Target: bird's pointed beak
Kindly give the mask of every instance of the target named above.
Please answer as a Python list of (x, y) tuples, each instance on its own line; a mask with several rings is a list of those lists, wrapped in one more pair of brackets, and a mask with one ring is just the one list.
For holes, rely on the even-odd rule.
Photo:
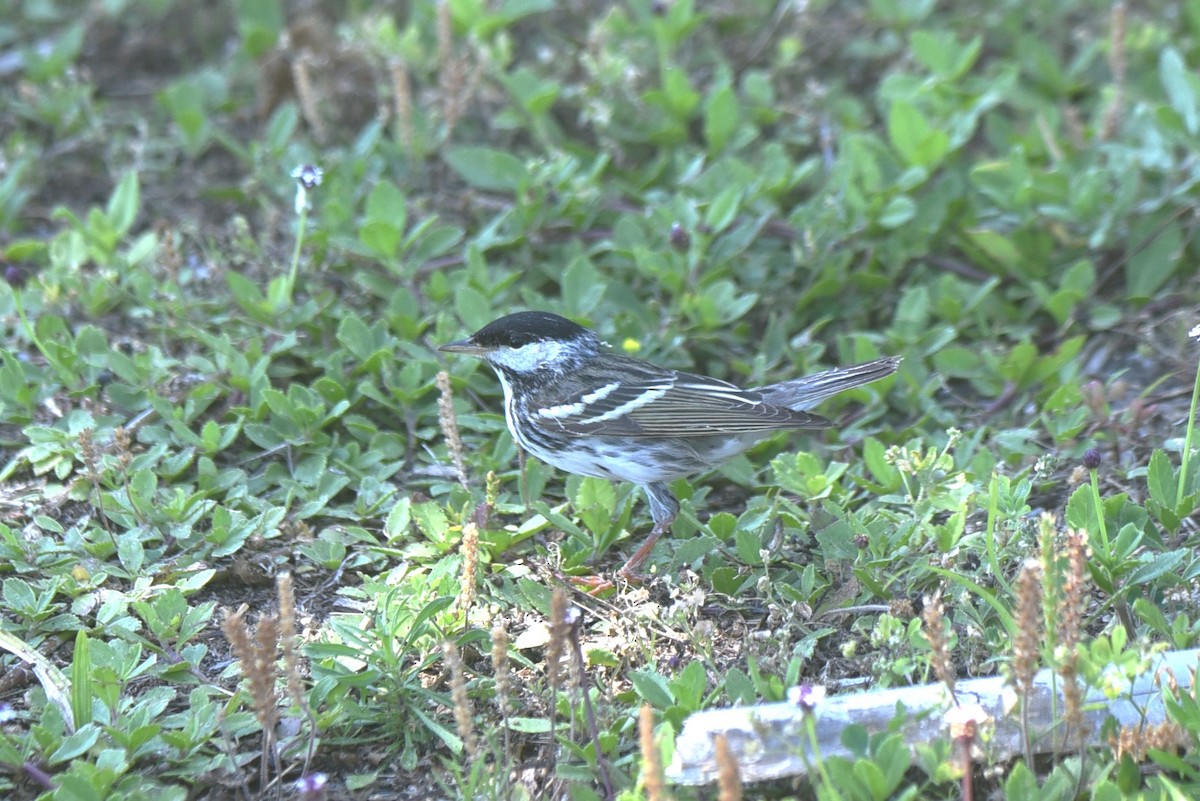
[(469, 338), (448, 343), (440, 346), (438, 350), (444, 352), (459, 353), (476, 356), (482, 356), (490, 352), (489, 348), (483, 347), (475, 343)]

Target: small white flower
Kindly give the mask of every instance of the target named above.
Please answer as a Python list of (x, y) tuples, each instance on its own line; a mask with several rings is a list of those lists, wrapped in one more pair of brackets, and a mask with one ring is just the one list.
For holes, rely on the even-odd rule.
[(973, 739), (977, 736), (980, 725), (986, 723), (990, 717), (987, 712), (980, 704), (966, 704), (953, 706), (946, 712), (943, 719), (949, 728), (951, 739), (957, 739), (968, 738)]
[(1192, 338), (1200, 339), (1200, 325), (1197, 325), (1190, 330), (1188, 334), (1189, 337)]
[(321, 185), (323, 178), (323, 170), (318, 166), (310, 164), (305, 164), (294, 169), (291, 176), (298, 181), (306, 190), (311, 190)]
[(325, 789), (328, 783), (328, 778), (326, 774), (318, 772), (301, 777), (293, 783), (294, 790), (300, 794), (300, 798), (305, 799), (314, 799), (323, 797)]
[(294, 204), (294, 212), (299, 215), (308, 209), (308, 192), (320, 185), (323, 179), (323, 170), (315, 165), (307, 164), (293, 169), (292, 176), (297, 182), (297, 189)]
[(1110, 700), (1114, 700), (1122, 696), (1125, 692), (1128, 686), (1127, 681), (1119, 669), (1113, 666), (1109, 666), (1103, 673), (1101, 677), (1100, 687), (1106, 698)]
[(820, 703), (826, 698), (826, 687), (818, 685), (799, 685), (788, 690), (787, 697), (788, 702), (799, 707), (806, 712), (812, 713)]

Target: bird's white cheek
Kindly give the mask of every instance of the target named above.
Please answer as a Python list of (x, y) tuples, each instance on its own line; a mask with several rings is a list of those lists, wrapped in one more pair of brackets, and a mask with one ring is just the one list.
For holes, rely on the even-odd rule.
[(500, 348), (488, 354), (488, 360), (498, 366), (506, 368), (517, 373), (526, 373), (533, 372), (558, 358), (562, 351), (562, 343), (550, 341), (532, 343), (516, 348)]

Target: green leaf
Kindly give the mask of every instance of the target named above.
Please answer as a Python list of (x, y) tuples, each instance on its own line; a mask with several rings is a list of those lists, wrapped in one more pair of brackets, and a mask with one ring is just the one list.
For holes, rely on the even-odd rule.
[(601, 274), (586, 256), (580, 255), (573, 259), (564, 271), (561, 284), (563, 300), (567, 303), (569, 310), (580, 315), (586, 314), (594, 309), (603, 297), (607, 286)]
[(912, 34), (910, 42), (914, 57), (932, 72), (942, 78), (957, 79), (967, 72), (976, 61), (982, 49), (982, 36), (977, 36), (965, 45), (960, 44), (954, 34), (947, 30), (933, 30), (919, 29)]
[[(1122, 801), (1135, 793), (1131, 792), (1127, 794), (1113, 782), (1106, 779), (1097, 783), (1093, 788), (1091, 792), (1091, 801)], [(1128, 760), (1129, 764), (1133, 764), (1132, 760)]]
[(136, 470), (133, 474), (129, 484), (129, 492), (131, 500), (143, 511), (148, 511), (155, 504), (158, 485), (158, 477), (153, 471), (146, 469), (142, 470)]
[(511, 717), (507, 720), (508, 728), (512, 731), (531, 734), (547, 734), (551, 729), (551, 722), (549, 718)]
[[(553, 0), (504, 0), (504, 2), (487, 4), (489, 13), (483, 13), (479, 10), (472, 8), (471, 12), (462, 14), (455, 12), (455, 19), (469, 23), (474, 34), (480, 41), (487, 41), (499, 31), (509, 27), (514, 23), (525, 17), (539, 12), (551, 10), (555, 7)], [(480, 3), (480, 9), (485, 7)]]
[(629, 675), (637, 695), (657, 709), (666, 710), (676, 702), (665, 678), (656, 672), (648, 670), (634, 670)]
[(1156, 503), (1167, 509), (1173, 508), (1175, 504), (1177, 483), (1174, 469), (1165, 453), (1160, 449), (1156, 449), (1151, 456), (1147, 471), (1147, 485), (1151, 499)]
[(912, 199), (904, 195), (900, 195), (893, 198), (882, 211), (879, 218), (879, 224), (888, 229), (896, 229), (910, 222), (916, 216), (916, 205)]
[(253, 57), (261, 56), (273, 47), (285, 26), (284, 14), (280, 0), (235, 0), (237, 28), (248, 54)]
[[(76, 59), (81, 49), (88, 26), (84, 18), (76, 21), (64, 30), (57, 31), (54, 36), (46, 40), (50, 46), (49, 53), (40, 47), (29, 50), (28, 55), (24, 58), (26, 69), (24, 77), (36, 85), (43, 85), (52, 79), (59, 79)], [(37, 19), (39, 15), (33, 14), (25, 18), (29, 20)], [(62, 18), (65, 23), (71, 15), (65, 15)]]
[(873, 437), (867, 437), (863, 445), (863, 458), (868, 470), (874, 479), (887, 490), (891, 491), (899, 486), (901, 478), (900, 471), (886, 460), (886, 448), (881, 442)]
[(439, 721), (431, 717), (424, 711), (414, 706), (407, 706), (406, 710), (417, 718), (422, 725), (440, 739), (453, 753), (462, 753), (463, 749), (462, 740)]
[(367, 219), (373, 221), (382, 221), (390, 223), (397, 228), (403, 230), (406, 222), (407, 205), (406, 196), (400, 188), (390, 181), (383, 180), (375, 185), (367, 199), (365, 211)]
[(359, 241), (375, 256), (385, 261), (393, 261), (398, 254), (400, 244), (403, 238), (403, 230), (388, 222), (373, 220), (363, 224), (359, 231)]
[(444, 156), (447, 163), (469, 185), (475, 188), (492, 191), (507, 192), (516, 192), (525, 187), (529, 179), (528, 172), (524, 163), (511, 154), (501, 150), (484, 147), (470, 146), (460, 146), (447, 151)]
[(737, 530), (738, 523), (737, 519), (733, 514), (726, 512), (718, 512), (710, 517), (708, 524), (709, 529), (717, 539), (725, 539), (733, 535)]
[(389, 542), (393, 541), (409, 532), (409, 526), (412, 519), (412, 509), (411, 498), (405, 497), (398, 500), (389, 513), (385, 522), (384, 531)]
[(860, 724), (851, 724), (842, 729), (840, 736), (840, 740), (850, 753), (861, 758), (866, 755), (869, 745), (869, 736), (864, 726)]
[(344, 317), (338, 326), (336, 335), (339, 342), (343, 344), (356, 358), (365, 359), (374, 352), (375, 342), (370, 329), (359, 316), (351, 312)]
[[(1046, 307), (1059, 323), (1064, 323), (1080, 302), (1092, 298), (1092, 290), (1095, 279), (1094, 268), (1089, 260), (1081, 260), (1072, 265), (1063, 275), (1058, 291), (1045, 297), (1043, 301)], [(1034, 286), (1036, 292), (1040, 282)]]
[(221, 429), (220, 424), (213, 420), (208, 420), (204, 424), (201, 430), (200, 439), (201, 446), (206, 454), (214, 454), (220, 449), (221, 439)]
[[(280, 105), (267, 122), (264, 139), (269, 151), (282, 151), (291, 141), (300, 120), (299, 109), (295, 103), (285, 102)], [(270, 4), (259, 0), (249, 0), (265, 7)]]
[(74, 349), (79, 356), (89, 363), (98, 366), (106, 365), (109, 352), (107, 339), (103, 331), (93, 325), (85, 325), (79, 331), (75, 339)]
[(731, 136), (736, 129), (740, 118), (739, 104), (731, 86), (725, 85), (716, 90), (710, 95), (705, 112), (704, 127), (704, 136), (708, 146), (708, 153), (714, 156), (724, 149)]
[(1169, 573), (1175, 573), (1180, 570), (1188, 554), (1183, 550), (1176, 550), (1161, 554), (1146, 553), (1140, 561), (1139, 566), (1130, 572), (1123, 580), (1124, 586), (1136, 586), (1142, 584), (1148, 584)]
[(930, 570), (948, 581), (959, 585), (988, 604), (993, 610), (1011, 636), (1016, 636), (1017, 632), (1012, 614), (1008, 607), (993, 592), (967, 577), (957, 572), (937, 567), (931, 567)]
[(986, 256), (996, 262), (1006, 271), (1012, 271), (1016, 270), (1022, 259), (1021, 253), (1011, 239), (1000, 233), (985, 229), (980, 229), (973, 231), (968, 231), (967, 235), (973, 244), (981, 249)]
[(63, 739), (54, 752), (47, 757), (47, 762), (52, 765), (68, 761), (80, 756), (89, 750), (97, 741), (101, 732), (99, 728), (91, 723), (79, 728), (75, 733)]
[(1022, 761), (1018, 761), (1012, 766), (1004, 783), (1004, 798), (1010, 801), (1031, 801), (1040, 797), (1036, 778), (1028, 766)]
[(672, 67), (665, 70), (663, 76), (663, 87), (662, 91), (667, 107), (679, 121), (685, 121), (689, 119), (700, 100), (700, 95), (693, 89), (685, 71), (676, 67)]
[(726, 672), (723, 682), (724, 689), (731, 702), (745, 704), (753, 703), (756, 699), (756, 692), (752, 681), (744, 672), (736, 668), (731, 668)]
[(698, 660), (693, 660), (681, 671), (677, 677), (669, 682), (669, 686), (674, 696), (676, 703), (690, 711), (695, 711), (699, 709), (704, 699), (707, 688), (707, 673), (703, 663)]
[(598, 508), (606, 512), (610, 512), (616, 507), (616, 491), (611, 481), (595, 478), (584, 478), (579, 485), (579, 489), (575, 495), (574, 504), (577, 509), (583, 509)]
[(1161, 637), (1166, 638), (1170, 637), (1171, 626), (1168, 622), (1160, 607), (1146, 597), (1140, 597), (1133, 601), (1133, 606), (1136, 616), (1148, 625)]
[(899, 99), (892, 104), (888, 118), (888, 131), (892, 144), (904, 160), (910, 165), (930, 168), (938, 165), (949, 150), (949, 136), (944, 132), (932, 127), (923, 114), (911, 103)]
[(1174, 47), (1167, 47), (1161, 52), (1159, 60), (1159, 76), (1172, 107), (1182, 118), (1189, 134), (1195, 136), (1200, 129), (1200, 111), (1198, 107), (1194, 80), (1180, 53)]
[(1038, 348), (1032, 342), (1025, 340), (1015, 344), (1003, 360), (1000, 366), (1000, 372), (1003, 377), (1016, 383), (1020, 384), (1027, 379), (1039, 356)]
[(934, 364), (938, 371), (948, 377), (956, 378), (973, 379), (980, 375), (982, 360), (977, 350), (959, 346), (949, 346), (938, 351), (933, 357)]
[(734, 219), (739, 210), (742, 197), (742, 188), (736, 185), (730, 185), (717, 194), (709, 205), (705, 215), (705, 224), (714, 232), (718, 233), (725, 230)]
[(390, 181), (382, 181), (376, 185), (367, 199), (366, 208), (366, 221), (360, 229), (359, 240), (376, 255), (385, 260), (390, 260), (396, 257), (403, 238), (406, 224), (406, 199), (404, 193)]
[(854, 776), (867, 788), (871, 798), (877, 801), (882, 801), (891, 793), (888, 783), (881, 769), (871, 761), (863, 759), (855, 762), (853, 769)]
[(494, 317), (489, 300), (475, 288), (463, 286), (455, 292), (454, 301), (455, 311), (459, 317), (468, 328), (474, 330), (486, 325)]
[(450, 544), (449, 521), (443, 509), (435, 503), (420, 503), (411, 506), (412, 516), (422, 534), (441, 547), (448, 548)]
[(92, 663), (89, 637), (81, 629), (77, 634), (71, 664), (71, 704), (76, 729), (93, 722), (93, 710)]
[(501, 76), (501, 80), (510, 93), (520, 104), (527, 114), (535, 118), (545, 114), (555, 102), (561, 90), (561, 86), (555, 81), (543, 78), (527, 67), (519, 67), (510, 74)]
[(893, 735), (886, 738), (880, 745), (874, 756), (874, 762), (883, 772), (886, 790), (884, 797), (889, 796), (898, 788), (906, 773), (911, 763), (911, 757), (908, 747), (900, 735)]
[(415, 264), (421, 264), (431, 259), (444, 254), (462, 239), (464, 231), (460, 228), (454, 226), (440, 225), (431, 226), (418, 237), (412, 235), (416, 240), (407, 253), (407, 257)]
[(260, 319), (265, 314), (263, 308), (266, 300), (259, 286), (249, 279), (238, 273), (230, 271), (226, 275), (226, 280), (234, 299), (242, 309), (256, 319)]
[(145, 562), (144, 548), (141, 539), (141, 533), (137, 528), (119, 536), (117, 542), (117, 554), (121, 564), (129, 573), (135, 575), (140, 572)]
[(1184, 239), (1180, 226), (1172, 221), (1160, 227), (1160, 220), (1149, 216), (1135, 226), (1127, 240), (1135, 246), (1143, 242), (1148, 243), (1128, 258), (1125, 265), (1127, 292), (1130, 299), (1149, 300), (1173, 274), (1179, 265), (1183, 249)]
[(1090, 532), (1099, 532), (1099, 525), (1097, 511), (1091, 483), (1084, 483), (1074, 491), (1068, 501), (1066, 509), (1066, 521), (1069, 526), (1086, 530)]
[(117, 234), (123, 235), (129, 231), (137, 217), (140, 204), (140, 195), (138, 178), (136, 172), (130, 171), (123, 176), (109, 200), (106, 213), (107, 218)]
[(751, 565), (760, 565), (763, 561), (761, 552), (763, 548), (762, 536), (757, 529), (743, 527), (738, 529), (735, 534), (735, 547), (739, 560)]

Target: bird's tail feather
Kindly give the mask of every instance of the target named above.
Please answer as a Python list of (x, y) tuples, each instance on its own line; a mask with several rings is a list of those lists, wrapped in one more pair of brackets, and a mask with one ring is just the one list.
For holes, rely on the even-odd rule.
[(874, 361), (830, 370), (761, 388), (760, 391), (769, 403), (795, 410), (808, 410), (830, 397), (844, 391), (882, 379), (896, 372), (901, 361), (901, 357), (886, 357)]

